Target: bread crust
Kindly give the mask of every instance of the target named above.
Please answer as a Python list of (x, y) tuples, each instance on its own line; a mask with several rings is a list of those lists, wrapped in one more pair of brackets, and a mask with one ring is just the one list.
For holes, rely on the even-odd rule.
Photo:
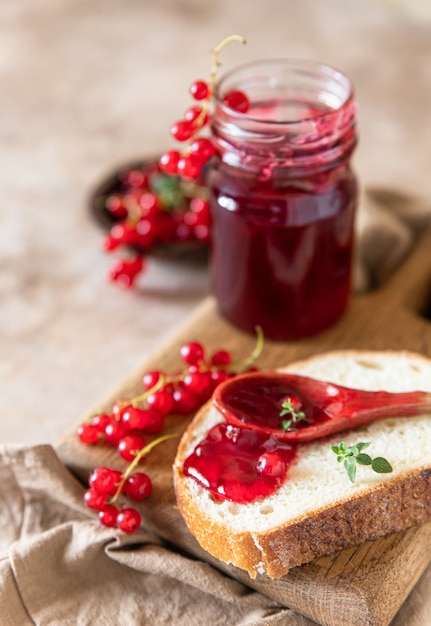
[[(192, 434), (205, 421), (211, 402), (199, 411), (181, 440), (174, 466), (174, 482), (178, 506), (190, 531), (204, 549), (223, 562), (232, 564), (247, 571), (253, 579), (258, 573), (266, 573), (272, 578), (282, 577), (293, 567), (307, 563), (317, 557), (330, 554), (346, 548), (421, 524), (431, 519), (431, 465), (410, 471), (352, 495), (349, 499), (316, 510), (304, 517), (262, 532), (235, 532), (227, 525), (213, 519), (199, 506), (190, 489), (188, 480), (183, 473), (183, 464), (191, 445)], [(353, 354), (365, 358), (381, 354), (391, 355), (391, 352), (342, 351), (329, 353), (324, 356)], [(317, 356), (288, 366), (284, 371), (294, 369), (321, 357)], [(421, 355), (404, 352), (404, 356), (417, 358)]]

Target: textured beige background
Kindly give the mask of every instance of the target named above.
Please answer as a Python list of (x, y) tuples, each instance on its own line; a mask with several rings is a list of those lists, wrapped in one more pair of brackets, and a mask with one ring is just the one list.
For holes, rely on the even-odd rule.
[(428, 0), (406, 0), (408, 11), (399, 0), (256, 0), (250, 1), (146, 0), (2, 0), (0, 10), (0, 442), (53, 442), (144, 360), (149, 353), (168, 337), (207, 292), (206, 268), (172, 263), (153, 263), (135, 292), (122, 292), (104, 281), (109, 259), (99, 251), (100, 234), (87, 212), (88, 192), (110, 169), (128, 160), (152, 154), (171, 145), (167, 129), (189, 104), (187, 89), (192, 79), (209, 75), (210, 49), (228, 34), (239, 32), (248, 38), (248, 46), (232, 45), (221, 57), (226, 69), (239, 62), (270, 57), (306, 57), (337, 65), (354, 79), (359, 106), (361, 138), (355, 165), (364, 184), (376, 184), (426, 196), (430, 185), (431, 137), (431, 11)]

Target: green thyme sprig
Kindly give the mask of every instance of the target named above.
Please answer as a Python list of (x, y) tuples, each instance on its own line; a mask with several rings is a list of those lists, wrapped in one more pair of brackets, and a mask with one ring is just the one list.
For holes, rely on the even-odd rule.
[(288, 430), (294, 425), (301, 421), (309, 421), (306, 416), (304, 412), (296, 409), (290, 397), (282, 402), (281, 407), (280, 417), (283, 417), (289, 414), (290, 418), (282, 421), (281, 426), (282, 431), (286, 432)]
[(341, 442), (337, 445), (330, 446), (332, 450), (337, 456), (337, 460), (340, 464), (342, 461), (351, 482), (354, 483), (356, 476), (357, 464), (361, 465), (370, 466), (373, 471), (377, 473), (391, 473), (393, 469), (390, 463), (384, 457), (377, 457), (373, 459), (367, 454), (362, 452), (365, 449), (371, 445), (371, 442), (360, 442), (354, 445), (347, 446), (345, 442)]

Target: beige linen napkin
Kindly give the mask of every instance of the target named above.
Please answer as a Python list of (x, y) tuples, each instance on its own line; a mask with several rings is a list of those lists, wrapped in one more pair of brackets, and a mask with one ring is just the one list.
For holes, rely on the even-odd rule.
[(354, 270), (354, 291), (359, 294), (375, 288), (386, 281), (393, 272), (402, 262), (412, 248), (419, 235), (431, 225), (431, 199), (414, 197), (402, 191), (392, 191), (376, 188), (370, 188), (361, 192), (356, 223), (356, 254)]
[[(0, 448), (0, 626), (79, 626), (202, 625), (259, 625), (312, 626), (314, 622), (221, 573), (210, 565), (181, 552), (144, 529), (131, 536), (100, 526), (96, 516), (84, 506), (82, 499), (85, 488), (68, 471), (51, 446)], [(431, 205), (401, 194), (372, 190), (363, 195), (358, 218), (357, 245), (354, 288), (357, 293), (371, 289), (384, 282), (413, 246), (419, 232), (430, 225)], [(393, 626), (429, 626), (431, 622), (431, 568), (429, 568), (393, 622)]]
[(309, 626), (314, 623), (279, 605), (265, 596), (226, 576), (207, 564), (180, 553), (145, 530), (129, 535), (100, 526), (95, 515), (84, 506), (82, 499), (85, 488), (66, 469), (50, 446), (38, 446), (29, 448), (0, 448), (0, 626), (115, 626), (166, 625), (185, 626), (266, 625)]

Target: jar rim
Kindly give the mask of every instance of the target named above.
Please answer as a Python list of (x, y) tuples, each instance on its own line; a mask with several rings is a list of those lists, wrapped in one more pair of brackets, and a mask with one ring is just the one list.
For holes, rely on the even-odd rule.
[[(317, 118), (323, 120), (336, 114), (345, 106), (354, 99), (354, 91), (352, 82), (342, 71), (331, 65), (306, 59), (284, 58), (275, 58), (263, 60), (253, 61), (239, 65), (221, 75), (214, 88), (215, 105), (233, 120), (241, 120), (268, 124), (270, 126), (277, 126), (284, 125), (292, 127)], [(332, 107), (325, 111), (321, 111), (318, 115), (306, 115), (298, 119), (276, 119), (264, 118), (248, 113), (238, 112), (227, 106), (223, 101), (223, 86), (231, 79), (249, 70), (271, 66), (276, 67), (282, 67), (287, 69), (305, 72), (315, 72), (317, 77), (325, 78), (336, 81), (343, 87), (345, 94), (336, 107)]]

